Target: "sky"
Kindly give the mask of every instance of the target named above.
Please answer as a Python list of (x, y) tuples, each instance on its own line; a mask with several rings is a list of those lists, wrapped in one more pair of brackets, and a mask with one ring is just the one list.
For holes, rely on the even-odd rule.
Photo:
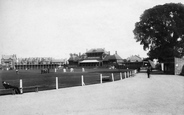
[(0, 0), (0, 58), (4, 55), (9, 55), (16, 54), (18, 58), (39, 57), (51, 57), (59, 59), (68, 58), (70, 53), (84, 53), (88, 50), (95, 48), (105, 48), (106, 51), (110, 51), (110, 54), (114, 54), (117, 50), (118, 55), (125, 59), (133, 55), (138, 55), (141, 57), (147, 57), (147, 52), (149, 51), (144, 51), (142, 45), (134, 39), (133, 31), (135, 27), (135, 23), (139, 21), (140, 16), (142, 15), (145, 10), (153, 7), (157, 5), (162, 5), (166, 3), (170, 3), (174, 1), (174, 3), (182, 3), (182, 0)]

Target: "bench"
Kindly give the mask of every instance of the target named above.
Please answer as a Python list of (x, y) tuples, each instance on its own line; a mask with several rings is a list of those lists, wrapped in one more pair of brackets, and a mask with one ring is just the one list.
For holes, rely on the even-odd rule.
[(2, 83), (4, 83), (2, 85), (4, 86), (5, 90), (11, 90), (12, 92), (12, 94), (20, 94), (20, 89), (19, 88), (15, 86), (9, 85), (10, 84), (3, 81)]
[[(13, 88), (8, 88), (8, 89), (0, 89), (0, 95), (11, 94), (15, 95), (16, 93), (15, 93), (15, 90)], [(23, 89), (34, 89), (35, 92), (38, 92), (39, 90), (38, 91), (39, 87), (41, 87), (41, 86), (28, 86), (28, 87), (19, 88), (20, 89), (20, 92), (22, 90), (22, 93), (23, 93)], [(28, 90), (27, 90), (28, 91)], [(29, 91), (30, 91), (30, 90)]]
[[(39, 85), (35, 85), (37, 86), (29, 86), (21, 88), (19, 89), (23, 91), (23, 89), (35, 89), (35, 92), (38, 92), (38, 88), (42, 87)], [(22, 91), (22, 93), (23, 93), (23, 92)]]
[(0, 89), (0, 95), (6, 94), (10, 94), (10, 93), (14, 95), (15, 95), (15, 90), (11, 88), (12, 89)]

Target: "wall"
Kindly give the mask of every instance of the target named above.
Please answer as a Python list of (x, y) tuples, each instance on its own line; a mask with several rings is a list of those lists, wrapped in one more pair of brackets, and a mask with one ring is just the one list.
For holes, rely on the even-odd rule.
[(180, 75), (180, 74), (184, 75), (184, 59), (182, 58), (175, 58), (175, 75)]

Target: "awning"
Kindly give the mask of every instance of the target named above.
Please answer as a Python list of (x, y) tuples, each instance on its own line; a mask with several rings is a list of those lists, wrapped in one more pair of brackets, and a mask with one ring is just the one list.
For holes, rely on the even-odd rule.
[(152, 68), (155, 68), (155, 64), (152, 62), (154, 61), (148, 60)]
[(98, 63), (100, 61), (96, 60), (84, 60), (82, 61), (78, 62), (80, 63)]

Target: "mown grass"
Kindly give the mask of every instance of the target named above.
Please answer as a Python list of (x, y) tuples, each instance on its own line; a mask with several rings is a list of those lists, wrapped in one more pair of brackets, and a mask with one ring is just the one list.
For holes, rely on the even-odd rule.
[[(23, 87), (39, 86), (39, 91), (42, 90), (54, 89), (55, 87), (56, 76), (57, 78), (58, 76), (58, 84), (59, 88), (63, 88), (77, 86), (81, 86), (81, 77), (83, 74), (84, 78), (84, 83), (87, 85), (96, 84), (100, 83), (100, 74), (102, 74), (106, 76), (111, 76), (112, 72), (114, 75), (114, 80), (120, 80), (120, 72), (130, 71), (131, 70), (119, 69), (110, 70), (108, 69), (85, 69), (85, 72), (82, 72), (82, 69), (74, 69), (74, 72), (70, 72), (70, 70), (68, 70), (64, 73), (62, 69), (59, 70), (58, 69), (56, 73), (53, 68), (52, 70), (51, 68), (50, 73), (47, 73), (41, 74), (41, 70), (19, 70), (19, 74), (16, 74), (15, 70), (5, 71), (0, 70), (0, 78), (1, 82), (4, 81), (5, 81), (15, 86), (19, 86), (19, 82), (21, 78), (23, 82)], [(24, 92), (27, 92), (34, 91), (34, 89), (28, 88), (26, 89), (25, 87)], [(4, 88), (1, 83), (0, 88), (1, 89), (3, 89)], [(122, 77), (124, 78), (124, 73)], [(107, 82), (109, 81), (105, 81), (103, 82)]]

